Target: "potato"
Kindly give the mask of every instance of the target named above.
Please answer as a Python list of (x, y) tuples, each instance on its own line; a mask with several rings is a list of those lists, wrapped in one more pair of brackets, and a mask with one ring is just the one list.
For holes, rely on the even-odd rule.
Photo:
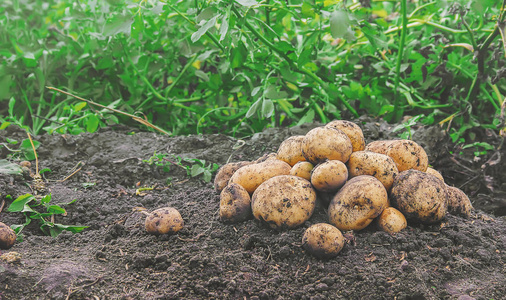
[(338, 129), (342, 131), (350, 138), (352, 145), (352, 150), (353, 152), (357, 151), (361, 151), (365, 149), (365, 141), (363, 133), (361, 128), (356, 124), (352, 122), (343, 120), (334, 120), (327, 124), (326, 127), (330, 127)]
[(463, 191), (458, 188), (446, 185), (448, 197), (447, 200), (447, 208), (449, 213), (462, 216), (467, 218), (470, 217), (471, 211), (474, 209), (467, 195)]
[(373, 141), (366, 145), (365, 150), (382, 154), (386, 154), (388, 146), (394, 142), (396, 141), (394, 140), (381, 140), (377, 141)]
[(302, 151), (301, 147), (304, 136), (293, 136), (284, 140), (279, 147), (277, 154), (277, 159), (284, 161), (293, 166), (300, 161), (305, 161)]
[(438, 178), (439, 179), (443, 182), (444, 182), (444, 179), (440, 172), (439, 172), (436, 170), (430, 167), (428, 167), (426, 171), (426, 173), (430, 174)]
[(338, 160), (329, 160), (316, 166), (313, 170), (311, 176), (311, 182), (314, 188), (320, 191), (327, 192), (331, 192), (336, 191), (343, 186), (348, 178), (348, 170), (345, 164)]
[(0, 222), (0, 249), (10, 249), (14, 244), (16, 240), (16, 235), (13, 229), (12, 229), (4, 223)]
[(291, 168), (289, 176), (290, 175), (297, 176), (305, 179), (309, 181), (310, 181), (311, 177), (311, 173), (314, 167), (315, 166), (311, 163), (306, 161), (301, 161), (297, 163)]
[(398, 171), (400, 172), (411, 169), (415, 169), (420, 171), (425, 172), (428, 166), (428, 157), (424, 149), (415, 142), (410, 140), (385, 140), (383, 141), (378, 141), (370, 143), (366, 146), (366, 150), (388, 155), (393, 159), (396, 164)]
[(252, 163), (260, 163), (264, 162), (268, 160), (275, 159), (277, 159), (277, 153), (273, 153), (275, 152), (271, 153), (267, 153), (263, 155)]
[(307, 251), (317, 257), (322, 258), (330, 258), (334, 257), (341, 251), (344, 246), (345, 241), (343, 236), (340, 230), (332, 225), (324, 223), (319, 223), (313, 225), (306, 229), (302, 239), (302, 247)]
[(407, 219), (421, 222), (427, 224), (435, 223), (441, 221), (445, 216), (447, 209), (447, 189), (444, 183), (432, 175), (416, 170), (408, 170), (400, 173), (395, 179), (390, 194), (391, 204), (403, 213)]
[(352, 145), (350, 140), (346, 134), (341, 130), (330, 127), (318, 127), (309, 131), (306, 135), (302, 143), (302, 152), (306, 160), (314, 164), (317, 164), (326, 160), (339, 160), (343, 162), (347, 162), (352, 152)]
[(407, 227), (407, 221), (403, 214), (398, 210), (393, 207), (388, 207), (384, 209), (384, 210), (378, 218), (378, 225), (380, 229), (391, 234), (399, 232)]
[(339, 191), (332, 200), (329, 206), (328, 211), (330, 222), (340, 230), (361, 230), (370, 224), (376, 217), (380, 215), (385, 208), (389, 206), (387, 191), (381, 182), (373, 176), (367, 175), (360, 175), (349, 180)]
[(251, 201), (249, 193), (241, 186), (235, 183), (232, 183), (225, 187), (222, 191), (220, 195), (220, 209), (219, 213), (221, 221), (228, 223), (234, 223), (244, 221), (251, 217)]
[(280, 175), (267, 180), (258, 187), (253, 194), (252, 199), (252, 209), (253, 215), (256, 219), (266, 223), (271, 227), (278, 229), (293, 228), (300, 225), (310, 218), (314, 210), (316, 203), (316, 193), (310, 182), (300, 177), (289, 175)]
[(229, 183), (237, 183), (243, 187), (251, 194), (255, 191), (258, 186), (267, 180), (275, 176), (280, 175), (287, 175), (290, 173), (291, 167), (289, 164), (283, 161), (275, 159), (270, 159), (261, 163), (247, 165), (237, 170), (232, 176), (229, 181)]
[(347, 164), (349, 172), (350, 178), (362, 175), (370, 175), (376, 177), (385, 187), (388, 192), (391, 188), (394, 178), (399, 174), (395, 163), (392, 158), (386, 155), (369, 151), (356, 151), (358, 152), (353, 152)]
[(221, 167), (220, 168), (217, 173), (214, 180), (214, 186), (215, 190), (219, 193), (226, 187), (230, 179), (235, 172), (240, 168), (247, 165), (252, 164), (252, 162), (246, 161), (242, 161), (238, 162), (234, 162), (226, 164)]
[(171, 233), (175, 233), (183, 228), (184, 222), (179, 212), (175, 208), (169, 207), (166, 207), (155, 210), (148, 215), (145, 221), (145, 228), (147, 232), (151, 234), (158, 235)]

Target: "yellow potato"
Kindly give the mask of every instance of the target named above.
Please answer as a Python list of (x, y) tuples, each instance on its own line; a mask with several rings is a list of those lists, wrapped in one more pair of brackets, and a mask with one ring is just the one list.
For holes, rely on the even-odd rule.
[(393, 183), (394, 179), (398, 174), (397, 167), (392, 158), (386, 155), (369, 151), (356, 151), (358, 152), (353, 152), (347, 164), (348, 166), (350, 178), (362, 175), (370, 175), (376, 177), (385, 187), (389, 191)]
[(398, 210), (393, 207), (388, 207), (384, 209), (384, 210), (378, 218), (378, 225), (380, 229), (391, 234), (396, 233), (402, 230), (407, 227), (407, 221), (403, 214)]
[(145, 221), (145, 228), (148, 233), (156, 235), (166, 234), (171, 233), (175, 233), (182, 229), (184, 225), (184, 222), (179, 212), (175, 208), (169, 207), (166, 207), (155, 210), (148, 215)]
[(332, 200), (329, 206), (328, 211), (330, 222), (340, 230), (361, 230), (370, 224), (376, 217), (380, 215), (385, 208), (389, 206), (387, 191), (381, 182), (373, 176), (365, 175), (360, 175), (349, 180), (339, 191)]
[(447, 190), (448, 196), (447, 200), (448, 210), (451, 214), (459, 215), (467, 218), (470, 217), (471, 211), (474, 209), (467, 195), (461, 190), (455, 187), (447, 186)]
[(277, 159), (284, 161), (293, 166), (300, 161), (305, 161), (302, 151), (301, 147), (304, 136), (293, 136), (284, 140), (279, 147), (277, 154)]
[(313, 170), (311, 176), (311, 182), (314, 188), (319, 191), (326, 192), (331, 192), (336, 191), (343, 186), (348, 178), (348, 171), (346, 165), (342, 162), (338, 160), (329, 160), (316, 166)]
[(444, 179), (440, 172), (439, 172), (436, 170), (430, 167), (428, 167), (426, 171), (426, 173), (430, 174), (436, 177), (442, 181), (444, 182)]
[(357, 151), (361, 151), (365, 149), (365, 141), (363, 133), (361, 128), (356, 124), (352, 122), (344, 120), (334, 120), (327, 124), (326, 127), (332, 127), (338, 129), (342, 131), (350, 138), (352, 145), (352, 150), (353, 152)]
[(366, 145), (365, 150), (382, 154), (386, 154), (386, 151), (388, 147), (391, 143), (395, 142), (395, 140), (380, 140), (378, 141), (373, 141)]
[(316, 203), (316, 193), (310, 182), (300, 177), (289, 175), (281, 175), (272, 178), (264, 182), (254, 192), (252, 198), (252, 209), (253, 215), (256, 219), (269, 225), (270, 227), (278, 229), (292, 228), (301, 225), (310, 218), (314, 210)]
[(258, 186), (267, 180), (275, 176), (282, 175), (287, 175), (290, 173), (291, 167), (289, 164), (283, 161), (275, 159), (270, 159), (261, 163), (251, 164), (243, 167), (237, 170), (232, 176), (229, 181), (229, 183), (237, 183), (243, 187), (251, 194), (255, 191)]
[(293, 166), (290, 171), (290, 175), (301, 177), (309, 181), (311, 180), (311, 173), (314, 167), (312, 163), (305, 161), (300, 161)]
[(341, 130), (330, 127), (318, 127), (309, 131), (306, 135), (302, 143), (302, 152), (307, 161), (316, 164), (329, 160), (339, 160), (343, 162), (347, 162), (352, 152), (352, 145), (350, 140), (346, 134)]
[(260, 163), (264, 162), (268, 160), (275, 159), (277, 159), (277, 153), (266, 153), (252, 163)]
[(244, 221), (251, 217), (252, 214), (251, 209), (251, 201), (249, 193), (241, 186), (235, 183), (232, 183), (225, 187), (222, 191), (220, 195), (220, 220), (227, 223), (234, 223)]
[(439, 222), (444, 218), (447, 210), (447, 189), (444, 183), (432, 175), (416, 170), (408, 170), (400, 173), (395, 179), (390, 194), (390, 200), (392, 205), (403, 213), (408, 220), (413, 220), (428, 224)]
[(313, 225), (306, 229), (302, 239), (302, 247), (307, 251), (317, 257), (322, 258), (330, 258), (334, 257), (341, 251), (344, 246), (345, 241), (343, 236), (340, 230), (332, 225), (324, 223), (319, 223)]
[(247, 161), (242, 161), (240, 162), (234, 162), (226, 164), (221, 167), (220, 168), (217, 173), (214, 180), (214, 187), (215, 189), (218, 193), (222, 191), (227, 185), (230, 179), (235, 172), (240, 168), (247, 165), (251, 164), (251, 162)]
[(412, 169), (418, 170), (424, 172), (427, 170), (428, 164), (428, 157), (424, 149), (415, 142), (408, 140), (398, 140), (393, 142), (388, 146), (386, 154), (392, 158), (396, 164), (399, 172), (407, 170)]
[(13, 229), (12, 229), (4, 223), (0, 222), (0, 249), (4, 249), (6, 250), (11, 248), (14, 244), (16, 240), (16, 235)]

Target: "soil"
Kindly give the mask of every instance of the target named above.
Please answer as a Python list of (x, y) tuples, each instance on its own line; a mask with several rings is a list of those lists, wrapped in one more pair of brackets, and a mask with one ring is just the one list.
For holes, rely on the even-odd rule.
[[(460, 299), (506, 299), (506, 212), (503, 150), (480, 158), (470, 155), (468, 149), (457, 149), (439, 127), (413, 128), (413, 139), (426, 148), (433, 166), (442, 172), (448, 184), (460, 187), (469, 195), (476, 209), (469, 219), (448, 215), (442, 223), (433, 225), (409, 224), (406, 230), (393, 235), (380, 231), (373, 225), (359, 232), (346, 232), (347, 243), (338, 256), (327, 260), (318, 259), (305, 252), (301, 246), (302, 234), (312, 224), (328, 221), (325, 206), (319, 202), (311, 219), (296, 229), (284, 231), (270, 229), (252, 219), (236, 224), (223, 224), (218, 219), (219, 199), (211, 183), (205, 183), (200, 177), (188, 178), (186, 170), (172, 164), (168, 173), (160, 167), (143, 162), (155, 152), (189, 158), (196, 158), (222, 165), (228, 161), (253, 160), (265, 153), (275, 151), (283, 139), (291, 135), (302, 134), (319, 124), (313, 124), (292, 128), (270, 129), (244, 140), (245, 144), (233, 138), (222, 135), (171, 137), (119, 126), (103, 129), (94, 134), (37, 136), (40, 167), (52, 170), (43, 174), (54, 203), (75, 202), (66, 206), (68, 215), (56, 217), (55, 223), (90, 226), (81, 233), (75, 234), (65, 231), (56, 238), (45, 236), (34, 222), (23, 230), (25, 241), (16, 243), (10, 250), (1, 250), (0, 269), (0, 299)], [(171, 205), (179, 210), (185, 222), (184, 229), (174, 235), (155, 236), (145, 233), (143, 207), (149, 211)], [(9, 225), (25, 223), (23, 214), (6, 212), (11, 202), (5, 196), (17, 197), (31, 192), (31, 177), (0, 174), (0, 201), (6, 199), (5, 209), (0, 213), (0, 221)], [(393, 137), (391, 126), (382, 121), (360, 122), (368, 141)], [(0, 132), (0, 144), (8, 138), (19, 140), (27, 138), (23, 131), (11, 126)], [(80, 161), (84, 166), (71, 177), (72, 170)], [(0, 158), (13, 154), (2, 146)], [(136, 193), (139, 187), (155, 187), (150, 189)], [(15, 258), (12, 263), (5, 259), (9, 256)]]

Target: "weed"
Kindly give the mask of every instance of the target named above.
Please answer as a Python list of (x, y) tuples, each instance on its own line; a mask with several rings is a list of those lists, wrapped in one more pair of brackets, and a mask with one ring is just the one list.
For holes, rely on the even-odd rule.
[(176, 166), (182, 168), (186, 171), (188, 176), (192, 178), (200, 176), (206, 182), (210, 182), (213, 174), (219, 167), (219, 165), (215, 163), (210, 163), (206, 165), (206, 161), (198, 159), (190, 158), (185, 158), (178, 156), (166, 154), (157, 154), (156, 152), (148, 159), (142, 161), (151, 165), (155, 165), (162, 168), (164, 172), (169, 172), (171, 166)]

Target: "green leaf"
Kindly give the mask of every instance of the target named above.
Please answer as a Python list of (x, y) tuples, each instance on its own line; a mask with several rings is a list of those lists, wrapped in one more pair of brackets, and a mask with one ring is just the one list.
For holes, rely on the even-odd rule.
[(74, 111), (77, 112), (81, 111), (87, 104), (87, 102), (83, 102), (85, 101), (81, 102), (80, 102), (75, 105), (74, 106)]
[(348, 14), (344, 11), (334, 11), (330, 17), (330, 26), (331, 34), (333, 38), (344, 38), (350, 40), (354, 40), (354, 34), (350, 26), (350, 20)]
[(304, 1), (301, 8), (302, 15), (305, 17), (314, 17), (315, 13), (314, 8), (306, 1)]
[(0, 173), (3, 174), (7, 174), (11, 175), (16, 174), (22, 174), (22, 169), (20, 166), (5, 159), (0, 159)]
[(35, 199), (36, 198), (32, 195), (30, 194), (26, 194), (21, 196), (20, 196), (14, 200), (11, 204), (8, 209), (9, 212), (21, 212), (26, 207), (24, 206)]
[(197, 164), (193, 164), (195, 165), (192, 165), (190, 172), (191, 177), (195, 177), (203, 173), (206, 170), (203, 167)]
[(9, 98), (10, 94), (10, 90), (12, 82), (13, 82), (12, 77), (13, 76), (7, 75), (6, 76), (0, 77), (0, 100), (6, 99)]
[(251, 116), (255, 114), (260, 107), (261, 103), (261, 99), (258, 99), (257, 101), (252, 104), (246, 114), (246, 118), (250, 118)]
[(301, 118), (297, 124), (297, 125), (301, 125), (305, 123), (309, 123), (313, 122), (315, 114), (315, 111), (311, 109)]
[(202, 27), (199, 28), (196, 32), (191, 35), (191, 41), (194, 43), (198, 41), (208, 30), (215, 26), (217, 18), (221, 15), (218, 14), (206, 22), (205, 23)]
[[(35, 155), (31, 144), (29, 139), (24, 139), (21, 144), (20, 149), (26, 160), (33, 160), (35, 159)], [(38, 149), (40, 145), (40, 142), (33, 140), (33, 142), (35, 149)]]
[(66, 210), (57, 205), (50, 205), (47, 209), (48, 213), (53, 214), (65, 214), (66, 212)]
[(87, 132), (93, 133), (94, 132), (97, 130), (99, 123), (99, 118), (94, 114), (90, 114), (87, 119), (86, 124), (86, 128)]
[(80, 226), (70, 225), (54, 224), (54, 227), (64, 230), (69, 231), (73, 233), (78, 233), (89, 227), (90, 226)]
[(262, 108), (261, 113), (264, 118), (269, 118), (274, 112), (274, 105), (273, 101), (268, 99), (264, 99), (262, 103)]
[(229, 24), (227, 18), (229, 16), (224, 15), (221, 21), (221, 24), (219, 33), (220, 37), (219, 42), (221, 42), (226, 36), (229, 28)]
[(120, 33), (130, 34), (131, 28), (131, 26), (134, 21), (130, 16), (115, 15), (111, 21), (106, 24), (102, 32), (102, 35), (107, 37), (114, 36)]
[(202, 176), (204, 181), (206, 182), (210, 182), (212, 178), (212, 174), (209, 170), (205, 170)]
[(243, 6), (245, 6), (249, 7), (255, 5), (259, 4), (258, 3), (257, 1), (253, 0), (237, 0), (235, 1)]

